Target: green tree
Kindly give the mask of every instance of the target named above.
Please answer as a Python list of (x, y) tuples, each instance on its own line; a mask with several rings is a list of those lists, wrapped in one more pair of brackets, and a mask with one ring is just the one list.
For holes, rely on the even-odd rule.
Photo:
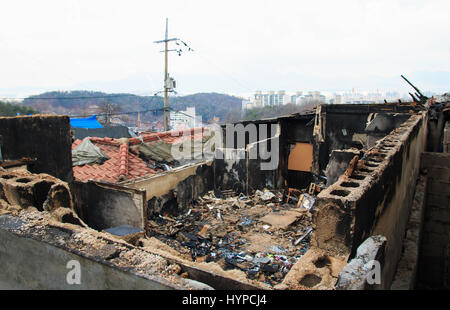
[(22, 115), (27, 115), (40, 113), (38, 111), (32, 108), (17, 104), (14, 104), (6, 102), (1, 102), (0, 100), (0, 115), (3, 116), (15, 116), (19, 114)]

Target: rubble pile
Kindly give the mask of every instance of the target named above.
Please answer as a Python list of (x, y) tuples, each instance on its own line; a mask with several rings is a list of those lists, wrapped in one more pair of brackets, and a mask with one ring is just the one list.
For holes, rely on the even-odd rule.
[(271, 286), (280, 284), (295, 262), (308, 251), (311, 232), (312, 206), (307, 204), (309, 208), (286, 202), (286, 195), (283, 191), (275, 192), (266, 190), (262, 191), (257, 190), (253, 196), (249, 197), (242, 195), (223, 195), (212, 191), (197, 200), (190, 210), (175, 217), (170, 217), (166, 214), (158, 214), (149, 219), (147, 235), (156, 238), (182, 254), (189, 254), (192, 260), (196, 262), (216, 262), (223, 270), (238, 269), (245, 272), (248, 278), (263, 282)]

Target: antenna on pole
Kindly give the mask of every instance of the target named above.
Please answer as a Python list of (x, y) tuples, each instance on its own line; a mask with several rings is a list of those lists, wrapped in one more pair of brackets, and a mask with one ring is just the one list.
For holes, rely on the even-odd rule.
[(165, 39), (163, 40), (156, 41), (153, 43), (165, 43), (165, 47), (163, 51), (165, 55), (164, 57), (165, 61), (164, 80), (164, 130), (168, 132), (168, 114), (169, 110), (168, 103), (168, 92), (170, 91), (174, 92), (176, 85), (175, 80), (169, 77), (168, 70), (168, 52), (174, 51), (178, 53), (179, 56), (181, 56), (182, 48), (169, 50), (168, 47), (168, 43), (171, 41), (176, 41), (176, 45), (179, 46), (178, 40), (190, 51), (193, 51), (193, 49), (189, 47), (186, 43), (181, 40), (177, 38), (173, 38), (169, 39), (168, 36), (168, 18), (166, 18)]

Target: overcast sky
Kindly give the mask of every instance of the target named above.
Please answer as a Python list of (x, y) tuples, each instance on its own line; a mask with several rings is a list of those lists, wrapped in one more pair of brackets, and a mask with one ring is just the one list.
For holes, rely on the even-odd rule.
[(177, 91), (181, 94), (199, 92), (250, 93), (256, 90), (295, 90), (350, 91), (353, 87), (357, 91), (396, 90), (403, 92), (412, 90), (400, 79), (400, 74), (404, 74), (421, 89), (439, 92), (450, 91), (450, 0), (417, 1), (413, 0), (340, 1), (234, 0), (220, 1), (210, 0), (133, 1), (57, 0), (24, 1), (1, 1), (0, 8), (0, 97), (23, 96), (44, 91), (85, 89), (112, 92), (129, 92), (139, 94), (151, 94), (161, 89), (164, 69), (162, 46), (153, 42), (164, 37), (165, 17), (169, 18), (169, 37), (179, 37), (195, 50), (179, 55), (171, 53), (169, 59), (169, 72), (177, 80)]

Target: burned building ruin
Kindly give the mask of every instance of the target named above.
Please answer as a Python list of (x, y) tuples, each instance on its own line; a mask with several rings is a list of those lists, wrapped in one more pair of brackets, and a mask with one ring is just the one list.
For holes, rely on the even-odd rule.
[[(223, 125), (219, 130), (225, 139), (211, 147), (213, 136), (211, 129), (201, 127), (182, 131), (144, 134), (137, 138), (107, 138), (89, 137), (73, 141), (68, 116), (37, 115), (0, 118), (1, 153), (0, 184), (0, 262), (3, 268), (0, 278), (0, 288), (74, 288), (66, 282), (67, 262), (76, 259), (84, 272), (81, 287), (88, 289), (253, 289), (268, 290), (321, 289), (387, 289), (450, 288), (449, 213), (449, 99), (404, 103), (320, 105), (310, 111), (276, 118)], [(381, 264), (381, 282), (373, 283), (367, 280), (369, 262), (375, 260)], [(174, 159), (170, 149), (189, 140), (189, 160)], [(276, 154), (276, 161), (266, 153)]]

